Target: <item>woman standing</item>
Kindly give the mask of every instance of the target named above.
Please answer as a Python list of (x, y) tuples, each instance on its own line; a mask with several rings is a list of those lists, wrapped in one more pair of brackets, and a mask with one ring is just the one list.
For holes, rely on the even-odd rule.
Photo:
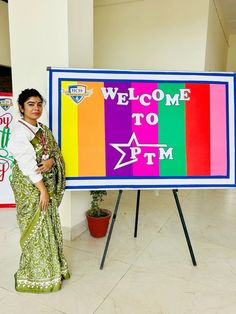
[(15, 160), (12, 170), (12, 187), (14, 194), (17, 207), (17, 219), (21, 234), (20, 243), (22, 251), (19, 269), (15, 275), (15, 286), (17, 291), (39, 293), (56, 291), (60, 289), (62, 280), (70, 277), (67, 263), (63, 254), (63, 248), (62, 235), (58, 207), (60, 204), (63, 196), (65, 184), (64, 162), (59, 148), (50, 130), (44, 125), (38, 122), (43, 110), (43, 98), (37, 90), (33, 89), (25, 89), (19, 96), (18, 101), (19, 109), (23, 118), (17, 121), (9, 142), (9, 148)]

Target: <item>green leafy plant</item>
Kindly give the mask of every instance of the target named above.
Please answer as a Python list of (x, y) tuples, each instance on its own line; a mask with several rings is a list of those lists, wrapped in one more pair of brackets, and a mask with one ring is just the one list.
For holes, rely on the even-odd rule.
[(104, 190), (93, 190), (89, 192), (92, 197), (90, 210), (89, 208), (88, 213), (88, 215), (94, 217), (102, 217), (107, 216), (107, 212), (105, 211), (101, 208), (101, 204), (104, 199), (104, 196), (108, 195), (106, 194), (108, 193)]

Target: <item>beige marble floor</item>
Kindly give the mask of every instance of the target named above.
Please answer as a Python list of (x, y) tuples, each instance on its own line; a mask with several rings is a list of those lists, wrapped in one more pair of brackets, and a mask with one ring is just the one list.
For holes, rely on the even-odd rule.
[[(20, 250), (18, 242), (19, 238), (19, 231), (17, 227), (14, 209), (0, 209), (0, 314), (40, 314), (44, 313), (57, 314), (61, 313), (72, 314), (127, 314), (236, 314), (236, 190), (184, 190), (179, 191), (179, 195), (198, 265), (193, 267), (171, 191), (160, 191), (158, 196), (152, 191), (142, 191), (141, 196), (138, 238), (133, 237), (136, 191), (124, 191), (103, 271), (99, 269), (101, 259), (106, 239), (93, 239), (87, 231), (77, 239), (71, 242), (65, 241), (65, 253), (69, 262), (72, 276), (69, 281), (64, 282), (62, 290), (56, 293), (40, 295), (16, 293), (14, 289), (13, 275), (18, 265)], [(106, 207), (114, 207), (117, 192), (110, 192), (105, 202)]]

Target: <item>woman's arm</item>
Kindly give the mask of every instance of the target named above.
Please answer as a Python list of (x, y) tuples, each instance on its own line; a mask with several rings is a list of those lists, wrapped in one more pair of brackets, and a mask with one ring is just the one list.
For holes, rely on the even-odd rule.
[(14, 158), (17, 162), (20, 169), (24, 175), (29, 177), (32, 183), (38, 182), (42, 179), (42, 175), (36, 172), (38, 168), (36, 160), (36, 154), (34, 149), (30, 141), (32, 140), (33, 136), (28, 129), (21, 125), (18, 122), (13, 130), (13, 131), (8, 144), (8, 148)]
[(35, 183), (34, 183), (37, 188), (39, 189), (40, 193), (40, 202), (39, 204), (43, 210), (46, 210), (48, 206), (49, 200), (49, 196), (48, 191), (44, 184), (43, 180), (41, 180), (39, 181)]

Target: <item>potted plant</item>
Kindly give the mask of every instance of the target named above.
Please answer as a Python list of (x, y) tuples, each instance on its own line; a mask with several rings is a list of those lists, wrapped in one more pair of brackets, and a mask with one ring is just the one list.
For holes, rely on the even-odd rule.
[(111, 211), (107, 209), (102, 208), (101, 205), (102, 202), (104, 197), (108, 193), (104, 190), (93, 190), (89, 192), (92, 197), (90, 209), (86, 212), (86, 216), (90, 233), (93, 237), (103, 237), (106, 235), (111, 215)]

